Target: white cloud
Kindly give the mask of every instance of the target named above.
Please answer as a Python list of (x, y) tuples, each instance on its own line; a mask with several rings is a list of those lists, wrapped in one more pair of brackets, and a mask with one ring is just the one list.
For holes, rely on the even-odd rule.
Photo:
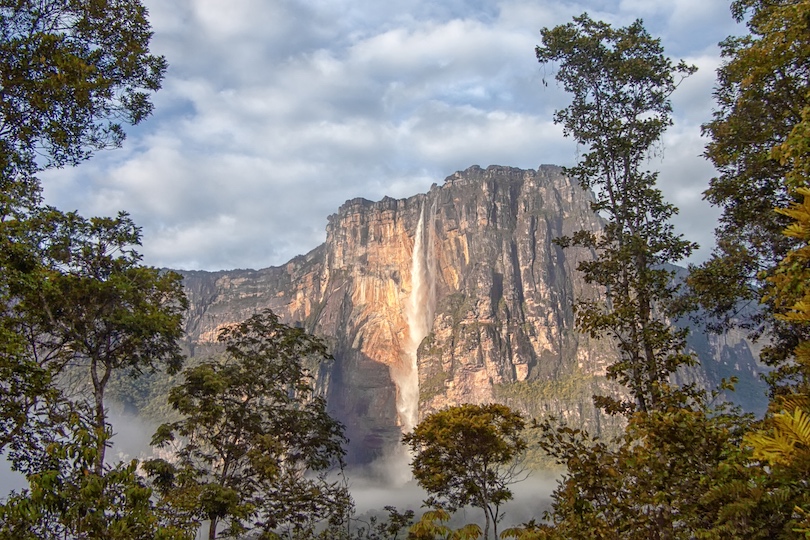
[(166, 55), (170, 68), (162, 90), (155, 97), (156, 115), (131, 130), (123, 149), (102, 153), (79, 168), (44, 174), (47, 202), (88, 214), (112, 214), (125, 208), (143, 228), (145, 262), (161, 266), (210, 269), (277, 265), (323, 241), (326, 217), (349, 197), (410, 196), (473, 164), (535, 167), (541, 163), (571, 164), (577, 149), (551, 121), (553, 109), (563, 107), (568, 99), (552, 80), (546, 88), (541, 83), (544, 73), (533, 55), (541, 27), (565, 23), (581, 12), (622, 25), (641, 15), (651, 31), (660, 32), (672, 55), (685, 57), (702, 67), (698, 74), (684, 83), (675, 96), (676, 124), (670, 134), (661, 177), (667, 191), (683, 206), (684, 228), (703, 219), (696, 233), (704, 244), (711, 242), (709, 213), (696, 204), (711, 172), (700, 158), (699, 124), (709, 119), (718, 41), (735, 29), (723, 6), (690, 0), (666, 3), (592, 0), (541, 2), (526, 0), (411, 0), (389, 3), (348, 0), (235, 0), (225, 3), (215, 0), (147, 1), (154, 30), (153, 51)]

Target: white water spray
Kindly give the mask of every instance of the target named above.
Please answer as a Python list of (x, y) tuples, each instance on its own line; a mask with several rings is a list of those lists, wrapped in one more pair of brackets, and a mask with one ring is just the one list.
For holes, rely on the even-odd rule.
[(424, 202), (420, 209), (420, 215), (415, 234), (411, 272), (412, 286), (411, 293), (405, 308), (405, 314), (409, 332), (409, 337), (405, 350), (407, 361), (396, 380), (399, 390), (397, 404), (399, 419), (403, 433), (409, 432), (416, 426), (418, 419), (419, 383), (417, 361), (418, 346), (431, 330), (435, 310), (436, 292), (435, 228), (433, 221), (435, 206), (431, 207), (427, 227), (425, 216), (426, 210)]

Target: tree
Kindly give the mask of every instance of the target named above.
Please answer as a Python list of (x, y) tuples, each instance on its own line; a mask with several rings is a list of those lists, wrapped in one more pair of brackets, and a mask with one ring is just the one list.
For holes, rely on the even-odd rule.
[(45, 282), (46, 263), (43, 247), (48, 240), (48, 228), (40, 225), (48, 221), (43, 216), (62, 215), (55, 211), (38, 207), (38, 201), (21, 200), (22, 196), (11, 189), (0, 196), (0, 453), (15, 439), (48, 414), (51, 406), (60, 401), (60, 392), (54, 383), (51, 371), (43, 366), (44, 358), (26, 337), (30, 319), (36, 314), (26, 313), (21, 304), (20, 298), (37, 296)]
[[(766, 309), (745, 325), (760, 325), (775, 314), (782, 322), (771, 326), (772, 344), (765, 357), (780, 368), (771, 407), (774, 414), (758, 425), (734, 412), (710, 408), (704, 394), (692, 392), (662, 393), (658, 407), (636, 407), (624, 436), (611, 446), (574, 430), (544, 424), (543, 446), (568, 467), (568, 475), (555, 494), (552, 529), (522, 531), (529, 537), (636, 538), (793, 538), (809, 529), (806, 466), (807, 417), (800, 409), (807, 402), (806, 361), (801, 345), (808, 340), (805, 312), (807, 209), (797, 204), (778, 213), (798, 220), (788, 231), (791, 238), (778, 238), (787, 221), (770, 210), (782, 207), (795, 197), (788, 188), (807, 185), (807, 54), (808, 2), (740, 0), (731, 5), (739, 21), (749, 14), (753, 37), (726, 40), (723, 51), (730, 60), (720, 69), (717, 96), (720, 106), (713, 122), (705, 127), (713, 138), (706, 151), (721, 171), (706, 194), (710, 201), (724, 205), (724, 218), (718, 231), (719, 251), (710, 262), (691, 273), (690, 282), (701, 296), (700, 302), (721, 317), (716, 327), (721, 329), (733, 324), (739, 299), (764, 300)], [(615, 55), (645, 42), (635, 39), (593, 51), (581, 61)], [(594, 132), (603, 133), (604, 124), (621, 127), (623, 123), (602, 114), (592, 117)], [(566, 111), (603, 111), (605, 100), (586, 102), (584, 108)], [(596, 154), (608, 165), (623, 161), (590, 151), (583, 163)], [(656, 300), (666, 315), (672, 296), (660, 295)], [(628, 64), (635, 71), (656, 64), (640, 57), (638, 65)], [(556, 34), (567, 39), (580, 37), (574, 29)], [(589, 72), (574, 64), (588, 87)], [(634, 87), (623, 81), (615, 87), (624, 92)], [(552, 58), (548, 41), (541, 60)], [(621, 156), (622, 145), (614, 146), (614, 156)], [(561, 118), (576, 125), (578, 116)], [(585, 245), (599, 245), (586, 237)], [(794, 353), (795, 362), (784, 362)], [(656, 118), (642, 113), (641, 119)]]
[(609, 413), (624, 412), (629, 422), (624, 434), (615, 441), (603, 442), (581, 431), (545, 422), (542, 426), (541, 446), (569, 470), (554, 495), (551, 527), (530, 527), (513, 533), (536, 538), (678, 538), (710, 537), (726, 508), (721, 493), (733, 485), (725, 467), (745, 462), (728, 460), (737, 453), (750, 420), (733, 411), (708, 406), (718, 393), (707, 394), (692, 387), (674, 388), (670, 377), (680, 367), (694, 363), (684, 351), (686, 332), (672, 327), (671, 321), (682, 314), (681, 289), (668, 265), (688, 256), (696, 246), (675, 234), (669, 220), (678, 209), (665, 201), (655, 185), (656, 173), (644, 170), (645, 162), (654, 155), (665, 129), (671, 124), (670, 96), (680, 80), (695, 71), (682, 62), (675, 66), (665, 57), (659, 41), (645, 31), (640, 20), (620, 30), (582, 15), (571, 23), (542, 31), (543, 45), (536, 49), (541, 64), (557, 63), (556, 78), (573, 97), (572, 104), (555, 114), (555, 121), (586, 150), (576, 167), (567, 170), (585, 187), (596, 190), (593, 209), (607, 218), (606, 228), (600, 234), (583, 231), (558, 241), (564, 246), (576, 245), (594, 249), (597, 258), (579, 265), (586, 281), (604, 287), (609, 299), (603, 304), (590, 299), (576, 302), (578, 328), (594, 337), (607, 336), (619, 343), (620, 359), (608, 368), (608, 375), (628, 388), (634, 402), (624, 403), (602, 396), (595, 399)]
[(21, 468), (26, 471), (30, 488), (20, 493), (12, 493), (0, 507), (0, 537), (24, 540), (49, 540), (105, 538), (111, 540), (191, 540), (194, 531), (174, 525), (152, 502), (152, 491), (137, 470), (138, 461), (117, 464), (106, 469), (103, 475), (95, 474), (97, 443), (99, 436), (106, 441), (111, 435), (109, 428), (99, 435), (92, 425), (93, 410), (79, 406), (71, 411), (63, 423), (52, 425), (50, 431), (41, 433), (35, 452), (28, 451), (24, 454), (28, 463)]
[[(775, 210), (779, 213), (793, 219), (784, 231), (785, 235), (798, 241), (797, 245), (788, 252), (766, 279), (763, 299), (771, 305), (775, 318), (789, 323), (801, 330), (806, 330), (810, 321), (810, 261), (810, 187), (801, 187), (796, 190), (796, 194), (803, 198), (802, 202), (792, 203), (790, 207)], [(787, 378), (781, 393), (775, 396), (774, 403), (780, 409), (804, 408), (810, 410), (810, 338), (798, 341), (793, 351), (793, 363), (783, 366), (782, 372)], [(810, 185), (809, 176), (805, 180), (805, 185)]]
[[(795, 0), (738, 0), (732, 3), (732, 13), (739, 22), (746, 21), (750, 34), (740, 38), (729, 38), (721, 44), (727, 61), (720, 67), (715, 95), (718, 105), (713, 121), (703, 127), (711, 139), (705, 152), (720, 172), (706, 192), (706, 198), (723, 209), (720, 226), (716, 231), (717, 247), (711, 261), (692, 271), (690, 281), (703, 302), (724, 325), (739, 324), (755, 337), (765, 334), (768, 340), (761, 359), (777, 368), (770, 374), (771, 400), (767, 417), (747, 434), (742, 450), (746, 457), (724, 470), (737, 472), (712, 495), (725, 502), (715, 530), (732, 532), (736, 537), (787, 538), (810, 534), (809, 502), (807, 485), (810, 396), (810, 327), (808, 323), (807, 269), (810, 214), (808, 202), (810, 130), (810, 91), (806, 85), (810, 66), (810, 4)], [(739, 321), (735, 310), (740, 300), (758, 301), (761, 307), (752, 319)]]
[(60, 222), (70, 219), (54, 209), (42, 206), (40, 183), (33, 175), (44, 168), (74, 165), (90, 157), (95, 149), (120, 144), (124, 137), (121, 122), (138, 123), (151, 113), (149, 94), (159, 88), (167, 65), (162, 57), (149, 54), (150, 27), (146, 18), (147, 12), (139, 0), (1, 0), (0, 9), (0, 195), (0, 385), (0, 452), (24, 431), (32, 429), (28, 422), (40, 423), (60, 397), (50, 370), (45, 368), (23, 330), (37, 314), (22, 311), (19, 299), (49, 285), (51, 271), (43, 246), (57, 240), (47, 235), (56, 231), (51, 219)]
[[(69, 377), (79, 377), (79, 386), (89, 385), (92, 390), (90, 401), (94, 409), (93, 425), (97, 433), (104, 433), (107, 418), (105, 391), (114, 372), (123, 371), (135, 375), (165, 365), (169, 372), (178, 371), (183, 361), (178, 341), (182, 335), (182, 316), (187, 304), (179, 274), (139, 265), (140, 257), (133, 247), (140, 244), (140, 229), (123, 213), (116, 218), (94, 218), (87, 220), (77, 215), (55, 213), (40, 227), (50, 228), (49, 241), (43, 248), (46, 266), (36, 289), (19, 297), (14, 310), (21, 313), (21, 330), (29, 341), (29, 349), (38, 366), (45, 369), (65, 387)], [(103, 475), (106, 442), (99, 436), (94, 470), (97, 475)], [(76, 399), (84, 399), (84, 392), (79, 389)]]
[(527, 444), (522, 434), (525, 424), (521, 415), (505, 406), (497, 404), (481, 405), (465, 404), (434, 412), (421, 421), (412, 432), (403, 436), (403, 440), (411, 449), (414, 455), (412, 470), (417, 482), (430, 493), (440, 497), (451, 512), (468, 505), (480, 508), (484, 513), (485, 521), (484, 538), (489, 538), (490, 527), (497, 538), (497, 525), (502, 517), (500, 506), (513, 497), (509, 486), (525, 477), (520, 462)]
[[(608, 444), (578, 430), (557, 426), (547, 419), (541, 426), (541, 446), (567, 470), (553, 496), (553, 507), (550, 517), (554, 529), (537, 531), (540, 539), (553, 532), (552, 538), (635, 539), (713, 538), (730, 536), (700, 536), (707, 531), (718, 532), (713, 527), (725, 504), (718, 501), (719, 493), (732, 484), (722, 477), (724, 468), (734, 463), (728, 456), (736, 452), (750, 421), (733, 411), (713, 410), (700, 406), (685, 405), (646, 413), (638, 412), (631, 416), (624, 435)], [(752, 538), (745, 533), (736, 537)]]
[[(124, 137), (121, 122), (137, 124), (151, 113), (149, 94), (159, 88), (166, 66), (164, 58), (149, 54), (150, 29), (144, 8), (139, 0), (0, 0), (0, 453), (9, 452), (14, 467), (27, 475), (30, 489), (0, 504), (0, 529), (4, 537), (73, 538), (170, 538), (156, 529), (150, 491), (136, 475), (136, 463), (105, 466), (104, 454), (111, 434), (106, 420), (104, 391), (112, 371), (150, 369), (165, 360), (174, 365), (180, 360), (177, 348), (183, 299), (178, 276), (139, 266), (134, 246), (139, 244), (141, 234), (128, 217), (86, 219), (43, 206), (37, 172), (47, 168), (78, 164), (99, 149), (120, 144)], [(78, 371), (81, 366), (93, 391), (66, 396), (65, 376)]]
[(535, 49), (540, 63), (557, 65), (556, 78), (573, 97), (570, 106), (555, 112), (555, 122), (563, 125), (565, 135), (573, 137), (585, 150), (576, 166), (565, 170), (585, 188), (596, 191), (592, 209), (608, 219), (603, 232), (578, 231), (573, 237), (556, 240), (562, 246), (578, 245), (596, 250), (596, 258), (577, 265), (586, 282), (604, 286), (608, 301), (579, 299), (576, 306), (578, 328), (594, 337), (610, 337), (617, 342), (621, 358), (607, 368), (608, 377), (626, 386), (635, 402), (624, 403), (602, 396), (598, 403), (610, 412), (652, 411), (664, 406), (670, 375), (681, 365), (693, 363), (691, 356), (684, 354), (685, 332), (671, 327), (672, 305), (680, 286), (673, 284), (674, 271), (664, 266), (688, 256), (696, 245), (675, 234), (669, 220), (678, 210), (664, 201), (661, 192), (655, 188), (657, 173), (643, 170), (645, 162), (653, 155), (666, 128), (672, 123), (669, 97), (677, 86), (676, 77), (686, 77), (696, 70), (682, 62), (675, 66), (664, 55), (659, 40), (651, 37), (638, 20), (626, 28), (614, 29), (606, 23), (593, 21), (585, 14), (574, 18), (574, 22), (541, 31), (543, 45)]
[[(757, 428), (747, 435), (746, 442), (753, 448), (753, 458), (767, 465), (770, 483), (781, 488), (783, 499), (791, 501), (797, 512), (803, 516), (801, 523), (791, 522), (792, 527), (801, 527), (803, 533), (810, 534), (810, 498), (806, 473), (810, 466), (810, 340), (799, 341), (794, 351), (794, 362), (783, 367), (783, 374), (789, 376), (789, 385), (783, 384), (782, 391), (774, 395), (769, 408), (770, 413)], [(774, 309), (776, 317), (799, 327), (806, 327), (810, 321), (810, 205), (810, 189), (801, 186), (795, 193), (804, 200), (777, 211), (793, 220), (783, 233), (799, 242), (791, 249), (767, 278), (765, 298)], [(810, 137), (805, 136), (805, 141), (790, 137), (782, 147), (786, 149), (795, 144), (806, 145)], [(793, 178), (807, 185), (808, 174), (800, 168)], [(794, 512), (781, 512), (791, 519)], [(790, 489), (791, 484), (799, 489)]]
[(790, 357), (798, 342), (809, 338), (808, 328), (772, 318), (774, 306), (767, 299), (751, 319), (743, 318), (739, 310), (740, 302), (759, 302), (763, 300), (764, 282), (797, 241), (781, 234), (788, 223), (787, 217), (774, 211), (795, 201), (790, 189), (801, 186), (807, 177), (807, 120), (810, 115), (810, 93), (806, 84), (810, 68), (810, 6), (803, 0), (736, 0), (731, 4), (733, 17), (739, 22), (745, 21), (750, 33), (742, 37), (730, 37), (721, 43), (725, 63), (719, 68), (715, 97), (717, 105), (713, 120), (702, 127), (710, 139), (705, 154), (720, 173), (711, 180), (704, 197), (723, 211), (716, 232), (717, 246), (711, 259), (701, 267), (693, 269), (690, 283), (696, 290), (702, 303), (719, 321), (718, 326), (740, 325), (757, 337), (767, 332), (769, 344), (761, 358), (773, 366), (781, 366)]
[(300, 329), (284, 325), (273, 312), (266, 310), (237, 325), (224, 329), (218, 339), (226, 348), (221, 361), (209, 361), (183, 371), (184, 381), (170, 391), (169, 402), (183, 419), (160, 426), (153, 439), (153, 444), (162, 447), (176, 443), (176, 464), (158, 458), (145, 465), (165, 497), (210, 522), (208, 538), (215, 539), (219, 523), (228, 523), (225, 535), (234, 536), (246, 531), (250, 520), (267, 533), (287, 527), (292, 538), (310, 538), (312, 521), (340, 514), (345, 500), (345, 488), (326, 479), (325, 472), (334, 465), (342, 465), (343, 426), (327, 414), (324, 399), (316, 394), (314, 373), (320, 363), (330, 359), (323, 342)]
[(148, 94), (159, 89), (167, 66), (164, 57), (149, 54), (148, 46), (152, 35), (145, 8), (139, 0), (1, 0), (0, 5), (0, 167), (4, 180), (30, 175), (40, 168), (76, 164), (88, 158), (95, 149), (120, 145), (124, 137), (120, 121), (136, 124), (148, 116), (153, 109)]

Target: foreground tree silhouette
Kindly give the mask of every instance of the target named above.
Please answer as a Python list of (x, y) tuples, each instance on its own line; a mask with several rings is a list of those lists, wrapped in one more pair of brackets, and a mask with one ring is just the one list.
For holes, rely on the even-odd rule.
[(705, 394), (692, 387), (676, 387), (670, 382), (675, 371), (695, 361), (684, 351), (686, 331), (674, 328), (670, 321), (679, 315), (679, 288), (670, 265), (689, 255), (696, 246), (675, 233), (669, 220), (678, 210), (666, 201), (655, 185), (657, 174), (644, 168), (659, 147), (663, 133), (672, 122), (670, 98), (680, 80), (696, 70), (682, 63), (675, 65), (664, 54), (659, 40), (650, 36), (639, 20), (624, 28), (616, 28), (583, 15), (564, 25), (541, 31), (543, 44), (536, 49), (538, 61), (556, 68), (555, 77), (573, 97), (570, 106), (556, 112), (555, 119), (585, 150), (577, 165), (566, 171), (596, 193), (593, 208), (608, 220), (601, 233), (583, 231), (557, 241), (563, 246), (576, 245), (594, 249), (597, 258), (578, 265), (586, 281), (605, 287), (608, 301), (577, 300), (577, 328), (595, 337), (607, 337), (617, 343), (621, 357), (607, 368), (607, 375), (628, 388), (632, 402), (596, 395), (596, 403), (609, 413), (622, 413), (629, 419), (625, 434), (608, 444), (586, 433), (547, 421), (541, 425), (540, 446), (569, 470), (554, 495), (551, 524), (509, 533), (532, 538), (691, 538), (712, 524), (711, 511), (703, 499), (721, 462), (739, 445), (747, 422), (734, 414), (708, 407)]
[[(810, 499), (806, 474), (810, 463), (810, 308), (808, 290), (810, 254), (810, 95), (806, 78), (810, 68), (810, 3), (800, 0), (736, 0), (731, 3), (732, 17), (748, 26), (749, 35), (729, 38), (721, 44), (726, 62), (719, 68), (715, 96), (717, 105), (713, 120), (703, 127), (711, 139), (705, 150), (719, 172), (704, 195), (722, 210), (715, 251), (711, 260), (691, 272), (690, 281), (700, 294), (700, 300), (724, 326), (742, 326), (754, 337), (765, 335), (768, 340), (760, 359), (776, 368), (768, 376), (772, 391), (767, 417), (748, 434), (740, 451), (745, 457), (724, 467), (729, 479), (710, 495), (724, 503), (716, 529), (730, 536), (750, 538), (791, 538), (810, 535)], [(749, 320), (739, 316), (737, 308), (741, 301), (759, 301), (760, 307)]]
[(218, 338), (225, 347), (224, 357), (184, 370), (184, 381), (170, 391), (169, 402), (183, 419), (160, 426), (152, 441), (158, 448), (175, 444), (177, 461), (173, 463), (162, 459), (151, 460), (144, 465), (166, 500), (180, 512), (210, 521), (208, 539), (216, 538), (219, 523), (228, 523), (223, 533), (234, 538), (255, 526), (267, 533), (284, 527), (293, 538), (312, 538), (314, 523), (344, 514), (349, 497), (342, 485), (327, 481), (325, 474), (331, 467), (342, 465), (343, 426), (328, 415), (324, 399), (315, 393), (315, 377), (319, 364), (330, 359), (323, 342), (299, 329), (283, 325), (275, 314), (268, 310), (223, 331)]
[[(776, 393), (779, 385), (791, 386), (791, 358), (798, 343), (810, 339), (810, 327), (772, 316), (780, 310), (767, 295), (766, 282), (789, 251), (800, 245), (796, 238), (781, 233), (791, 223), (787, 216), (774, 210), (798, 201), (793, 189), (806, 185), (808, 174), (808, 122), (810, 118), (810, 94), (807, 81), (810, 70), (810, 5), (804, 0), (736, 0), (731, 3), (732, 16), (750, 30), (746, 36), (726, 38), (721, 44), (724, 61), (717, 73), (714, 118), (702, 127), (710, 138), (705, 154), (718, 171), (704, 194), (707, 200), (722, 210), (719, 226), (715, 231), (716, 247), (710, 260), (691, 271), (690, 284), (698, 290), (700, 303), (715, 317), (719, 327), (739, 326), (756, 338), (767, 334), (767, 344), (761, 356), (762, 361), (778, 368), (771, 376)], [(739, 313), (742, 302), (759, 303), (760, 309)]]
[[(0, 504), (0, 536), (12, 538), (183, 538), (183, 532), (162, 527), (151, 503), (151, 492), (136, 472), (136, 463), (105, 465), (104, 456), (111, 434), (104, 409), (106, 384), (112, 371), (149, 369), (165, 360), (176, 363), (182, 293), (177, 277), (141, 266), (133, 247), (139, 244), (140, 232), (127, 217), (86, 219), (43, 206), (38, 172), (48, 168), (77, 165), (101, 148), (120, 145), (124, 137), (122, 123), (137, 124), (151, 113), (150, 94), (159, 88), (166, 68), (165, 60), (148, 52), (152, 32), (140, 0), (0, 0), (0, 449), (28, 479), (29, 488)], [(86, 384), (65, 395), (64, 374), (80, 363)]]
[(509, 485), (526, 478), (520, 462), (527, 445), (522, 433), (525, 423), (521, 415), (505, 406), (497, 404), (481, 405), (465, 404), (432, 413), (419, 423), (412, 432), (403, 436), (403, 440), (413, 451), (412, 471), (420, 486), (441, 499), (441, 503), (451, 512), (469, 505), (482, 509), (485, 517), (484, 538), (489, 539), (491, 528), (497, 538), (497, 525), (502, 517), (500, 506), (513, 497)]
[(618, 344), (621, 357), (607, 369), (607, 375), (628, 388), (634, 402), (622, 403), (603, 396), (598, 403), (611, 412), (649, 411), (662, 406), (670, 375), (680, 366), (693, 361), (684, 351), (685, 333), (672, 327), (666, 313), (679, 288), (672, 284), (674, 272), (664, 266), (688, 256), (696, 245), (675, 234), (669, 220), (678, 209), (664, 201), (661, 192), (655, 188), (657, 173), (642, 168), (656, 149), (666, 128), (672, 123), (669, 96), (677, 87), (676, 77), (686, 77), (696, 69), (681, 63), (675, 66), (664, 56), (659, 40), (652, 38), (639, 21), (618, 30), (605, 23), (593, 21), (584, 13), (572, 23), (541, 31), (543, 44), (535, 49), (540, 62), (557, 68), (555, 77), (574, 98), (569, 106), (555, 113), (555, 122), (563, 125), (565, 135), (573, 137), (585, 150), (576, 166), (565, 170), (585, 188), (595, 190), (596, 200), (591, 207), (609, 220), (602, 232), (579, 231), (571, 238), (557, 239), (561, 246), (576, 245), (596, 250), (596, 260), (582, 262), (577, 266), (586, 281), (605, 287), (608, 302), (579, 299), (576, 305), (578, 328), (594, 337), (609, 337)]
[(95, 0), (91, 2), (64, 0), (1, 0), (0, 5), (0, 344), (0, 451), (27, 434), (47, 426), (36, 426), (56, 419), (47, 419), (59, 397), (50, 368), (43, 367), (40, 352), (31, 348), (29, 316), (37, 317), (40, 313), (25, 312), (20, 305), (20, 296), (38, 293), (48, 282), (53, 267), (44, 251), (55, 241), (56, 220), (63, 222), (72, 219), (42, 205), (40, 181), (34, 175), (43, 169), (78, 164), (101, 148), (120, 145), (124, 137), (122, 123), (137, 124), (152, 113), (150, 94), (160, 88), (166, 67), (165, 59), (148, 52), (152, 34), (145, 8), (139, 0)]
[(0, 168), (6, 180), (27, 176), (42, 168), (76, 164), (90, 157), (95, 150), (109, 146), (118, 146), (124, 139), (121, 121), (136, 125), (153, 111), (148, 95), (159, 89), (166, 69), (164, 57), (149, 54), (149, 42), (152, 35), (145, 8), (139, 0), (96, 0), (89, 2), (66, 0), (3, 0), (0, 5)]
[[(807, 484), (807, 472), (810, 468), (810, 340), (800, 340), (793, 352), (793, 362), (782, 365), (778, 389), (769, 406), (769, 413), (756, 429), (747, 435), (746, 441), (753, 449), (753, 457), (760, 463), (748, 465), (748, 471), (761, 470), (759, 475), (750, 474), (753, 480), (760, 479), (755, 485), (761, 493), (776, 493), (787, 508), (782, 508), (781, 515), (787, 523), (786, 527), (810, 537), (810, 491)], [(806, 329), (810, 321), (810, 216), (810, 189), (802, 186), (795, 191), (803, 200), (776, 211), (791, 218), (791, 223), (783, 232), (799, 242), (784, 258), (767, 278), (766, 299), (771, 305), (776, 317), (798, 328)], [(808, 157), (806, 153), (796, 152), (804, 160), (800, 167), (794, 166), (794, 181), (805, 186), (809, 185), (807, 170)], [(806, 149), (810, 138), (805, 124), (803, 140), (789, 139), (782, 147), (793, 144)], [(762, 501), (752, 500), (754, 510), (767, 509), (766, 505), (773, 507), (773, 502), (766, 500)]]

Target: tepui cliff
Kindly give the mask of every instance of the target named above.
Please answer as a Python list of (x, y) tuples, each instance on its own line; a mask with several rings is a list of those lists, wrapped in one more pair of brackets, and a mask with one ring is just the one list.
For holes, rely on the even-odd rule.
[[(602, 413), (592, 405), (592, 394), (621, 391), (605, 380), (605, 368), (617, 354), (609, 341), (589, 338), (575, 330), (573, 307), (575, 298), (596, 298), (604, 293), (584, 282), (576, 269), (578, 262), (594, 255), (583, 248), (560, 249), (552, 239), (583, 229), (598, 230), (603, 223), (590, 209), (590, 196), (557, 167), (545, 165), (534, 171), (503, 167), (473, 167), (449, 176), (442, 184), (407, 199), (349, 200), (328, 221), (325, 244), (276, 268), (211, 272), (183, 272), (191, 309), (186, 322), (189, 352), (196, 355), (215, 339), (219, 329), (269, 307), (289, 324), (298, 325), (326, 340), (336, 361), (318, 376), (332, 413), (346, 425), (352, 462), (366, 462), (382, 454), (427, 413), (452, 404), (502, 402), (532, 415), (552, 414), (597, 433), (611, 433), (618, 427), (618, 420)], [(755, 408), (764, 402), (757, 366), (746, 340), (725, 336), (706, 336), (697, 331), (690, 342), (702, 363), (692, 376), (706, 385), (716, 385), (723, 376), (738, 375), (747, 394), (740, 400)]]

